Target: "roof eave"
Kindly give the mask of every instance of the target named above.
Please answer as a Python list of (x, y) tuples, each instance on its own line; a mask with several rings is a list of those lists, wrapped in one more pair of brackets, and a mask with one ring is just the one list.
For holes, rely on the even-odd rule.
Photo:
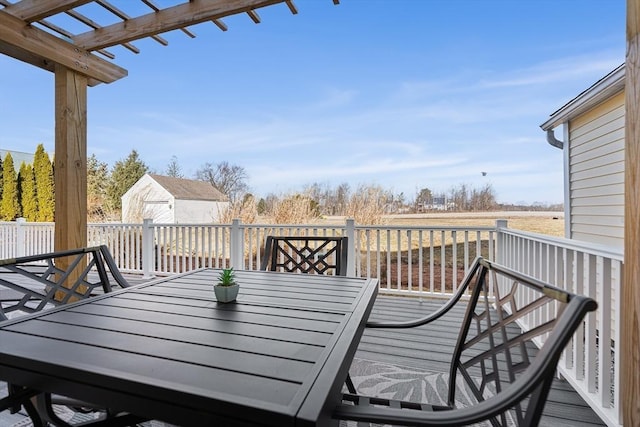
[(597, 105), (616, 94), (624, 90), (625, 82), (625, 66), (622, 64), (590, 87), (581, 93), (562, 107), (550, 115), (549, 119), (540, 125), (543, 131), (548, 131), (574, 118)]

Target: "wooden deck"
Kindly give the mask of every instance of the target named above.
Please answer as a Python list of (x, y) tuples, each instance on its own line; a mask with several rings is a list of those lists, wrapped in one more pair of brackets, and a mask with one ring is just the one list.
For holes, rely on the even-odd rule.
[[(418, 368), (433, 372), (447, 373), (457, 336), (457, 329), (453, 326), (461, 323), (465, 308), (454, 308), (452, 313), (440, 319), (428, 327), (405, 329), (367, 329), (359, 346), (355, 357), (373, 361)], [(595, 413), (566, 381), (557, 378), (553, 383), (540, 425), (549, 426), (600, 426), (605, 425)], [(418, 318), (435, 311), (445, 300), (437, 300), (412, 298), (378, 295), (371, 320), (398, 321)]]

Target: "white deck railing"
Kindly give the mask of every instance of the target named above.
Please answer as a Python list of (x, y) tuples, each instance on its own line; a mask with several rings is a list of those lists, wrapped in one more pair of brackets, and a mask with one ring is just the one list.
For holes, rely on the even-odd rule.
[[(620, 373), (614, 368), (619, 365), (619, 309), (623, 264), (622, 252), (586, 243), (509, 229), (506, 221), (497, 221), (494, 227), (428, 227), (359, 226), (349, 219), (342, 225), (329, 226), (311, 225), (266, 225), (242, 224), (237, 220), (230, 224), (155, 224), (148, 220), (141, 224), (89, 224), (88, 229), (88, 245), (107, 244), (122, 271), (142, 274), (148, 277), (158, 274), (171, 274), (202, 267), (233, 267), (237, 269), (259, 269), (266, 235), (296, 235), (349, 236), (348, 275), (379, 278), (381, 292), (445, 298), (455, 291), (474, 258), (479, 255), (572, 292), (589, 295), (599, 302), (597, 313), (589, 315), (563, 356), (559, 371), (566, 378), (609, 426), (620, 426)], [(54, 223), (0, 222), (0, 259), (53, 251)], [(545, 318), (527, 318), (522, 326), (527, 329), (544, 322)], [(523, 291), (518, 298), (526, 304), (527, 293)]]
[[(623, 269), (623, 254), (609, 247), (566, 239), (557, 238), (504, 228), (498, 228), (497, 262), (571, 292), (590, 296), (598, 302), (598, 310), (589, 316), (565, 350), (559, 368), (560, 373), (566, 378), (606, 423), (611, 426), (621, 425), (620, 393), (621, 389), (620, 372), (615, 368), (620, 366), (620, 293)], [(544, 318), (528, 318), (522, 326), (528, 329), (545, 322)], [(523, 303), (527, 303), (527, 292), (522, 292), (519, 296)]]

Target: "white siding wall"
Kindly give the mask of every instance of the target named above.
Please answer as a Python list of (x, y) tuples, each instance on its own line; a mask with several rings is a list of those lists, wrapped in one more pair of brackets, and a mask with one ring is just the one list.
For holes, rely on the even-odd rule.
[(228, 206), (228, 202), (201, 201), (197, 200), (175, 200), (175, 223), (185, 224), (192, 223), (199, 223), (197, 224), (217, 222), (220, 216)]
[(620, 93), (573, 120), (569, 124), (569, 158), (570, 218), (571, 238), (623, 249), (624, 243), (624, 92)]
[(157, 223), (174, 223), (174, 212), (173, 208), (174, 200), (172, 195), (149, 176), (145, 175), (128, 190), (122, 197), (122, 223), (139, 223), (146, 218), (150, 218)]

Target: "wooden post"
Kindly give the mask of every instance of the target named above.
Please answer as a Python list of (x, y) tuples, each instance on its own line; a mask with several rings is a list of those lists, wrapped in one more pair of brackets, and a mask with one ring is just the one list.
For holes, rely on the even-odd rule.
[(640, 0), (627, 0), (627, 39), (625, 89), (625, 216), (624, 278), (621, 295), (621, 372), (622, 384), (621, 403), (623, 426), (640, 426), (640, 42), (639, 38), (640, 22)]
[(55, 188), (55, 237), (54, 246), (56, 251), (87, 246), (87, 88), (88, 81), (86, 77), (57, 64), (55, 74), (55, 159), (54, 166)]

